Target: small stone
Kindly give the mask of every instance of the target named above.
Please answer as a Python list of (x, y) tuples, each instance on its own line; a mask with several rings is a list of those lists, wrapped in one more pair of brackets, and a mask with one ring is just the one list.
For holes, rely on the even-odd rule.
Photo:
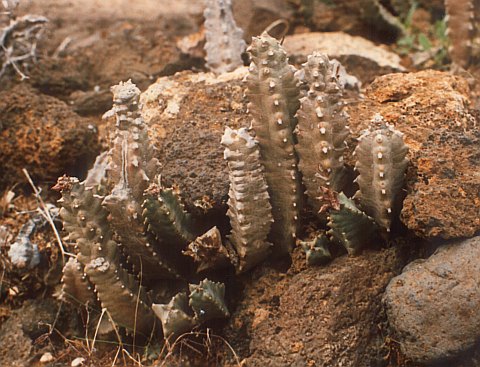
[(53, 355), (51, 353), (47, 352), (42, 355), (40, 359), (40, 363), (41, 363), (45, 364), (53, 361), (54, 359)]
[(71, 367), (78, 367), (83, 365), (85, 361), (85, 358), (81, 357), (78, 357), (74, 359), (71, 363)]

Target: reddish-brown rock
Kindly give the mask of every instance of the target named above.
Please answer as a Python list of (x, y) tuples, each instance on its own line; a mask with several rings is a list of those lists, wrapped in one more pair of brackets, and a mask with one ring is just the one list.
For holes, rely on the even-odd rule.
[(340, 366), (349, 367), (381, 365), (388, 351), (380, 347), (384, 342), (384, 336), (381, 331), (381, 324), (384, 320), (381, 301), (384, 290), (391, 278), (400, 272), (407, 260), (403, 255), (411, 250), (399, 247), (378, 251), (369, 251), (358, 257), (340, 257), (324, 267), (305, 267), (304, 255), (299, 256), (300, 250), (294, 254), (294, 264), (286, 274), (266, 267), (257, 270), (245, 286), (240, 303), (234, 311), (225, 332), (228, 341), (241, 358), (245, 358), (245, 366), (313, 366), (320, 367)]
[(241, 81), (246, 72), (246, 68), (241, 68), (236, 71), (216, 77), (213, 73), (202, 73), (182, 72), (170, 77), (160, 78), (141, 95), (143, 106), (142, 114), (149, 128), (152, 140), (158, 149), (158, 158), (161, 164), (160, 172), (165, 185), (178, 184), (188, 207), (191, 210), (212, 208), (224, 210), (229, 186), (227, 166), (223, 156), (223, 148), (220, 143), (226, 125), (235, 128), (249, 125), (250, 118), (246, 111), (246, 100), (244, 96), (244, 87)]
[(0, 93), (0, 166), (2, 170), (0, 177), (0, 187), (26, 181), (21, 169), (26, 168), (36, 182), (55, 182), (58, 176), (66, 174), (81, 174), (98, 153), (99, 147), (97, 139), (97, 130), (88, 119), (81, 118), (76, 114), (63, 102), (55, 98), (42, 94), (25, 84), (20, 84), (14, 88)]
[(411, 162), (407, 174), (407, 194), (401, 215), (402, 222), (420, 237), (431, 237), (452, 238), (473, 236), (480, 228), (480, 176), (478, 172), (480, 161), (480, 132), (475, 119), (469, 112), (468, 84), (464, 79), (441, 72), (428, 70), (416, 73), (387, 75), (377, 78), (367, 90), (365, 101), (349, 108), (351, 119), (350, 125), (354, 136), (358, 136), (362, 129), (366, 128), (375, 114), (379, 113), (405, 135), (404, 139), (410, 150), (409, 156)]

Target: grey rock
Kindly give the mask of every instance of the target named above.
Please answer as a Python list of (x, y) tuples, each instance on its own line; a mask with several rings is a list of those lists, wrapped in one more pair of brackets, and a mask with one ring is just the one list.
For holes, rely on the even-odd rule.
[(406, 357), (416, 362), (431, 364), (455, 358), (472, 348), (480, 339), (480, 315), (478, 311), (480, 301), (480, 236), (440, 247), (430, 258), (413, 262), (406, 267), (402, 274), (392, 279), (387, 288), (383, 299), (389, 323)]
[(371, 82), (376, 76), (405, 70), (401, 64), (401, 60), (399, 56), (383, 48), (364, 38), (358, 36), (354, 36), (341, 32), (311, 32), (285, 36), (284, 47), (293, 63), (297, 64), (305, 62), (306, 58), (315, 51), (327, 54), (332, 59), (336, 59), (341, 62), (349, 73), (362, 78), (361, 82)]

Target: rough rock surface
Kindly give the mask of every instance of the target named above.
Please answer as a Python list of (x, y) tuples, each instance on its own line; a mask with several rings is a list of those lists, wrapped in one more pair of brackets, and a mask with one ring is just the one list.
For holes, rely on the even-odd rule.
[[(157, 77), (170, 74), (191, 67), (195, 61), (184, 56), (177, 48), (174, 40), (163, 32), (158, 21), (149, 21), (137, 26), (127, 22), (118, 22), (113, 24), (98, 22), (92, 30), (84, 30), (81, 38), (71, 42), (59, 56), (55, 57), (42, 59), (36, 67), (32, 69), (31, 78), (31, 83), (45, 93), (67, 100), (70, 94), (76, 90), (91, 91), (95, 87), (107, 90), (119, 81), (131, 79), (140, 88), (145, 88)], [(48, 29), (51, 34), (56, 31)], [(51, 37), (57, 37), (54, 33)]]
[(233, 0), (233, 14), (238, 26), (240, 26), (244, 31), (244, 37), (247, 42), (250, 43), (252, 37), (260, 35), (271, 23), (280, 19), (291, 19), (293, 12), (288, 0)]
[(418, 260), (411, 263), (404, 269), (403, 273), (392, 280), (387, 288), (384, 300), (390, 325), (395, 332), (395, 338), (400, 343), (403, 354), (412, 360), (424, 363), (434, 363), (457, 356), (461, 352), (473, 347), (480, 339), (480, 314), (478, 310), (480, 299), (480, 237), (476, 237), (458, 243), (442, 246), (428, 260)]
[(52, 97), (41, 94), (27, 85), (21, 84), (12, 89), (0, 92), (0, 165), (2, 172), (0, 179), (0, 187), (26, 181), (21, 169), (25, 167), (36, 182), (48, 181), (55, 182), (57, 177), (65, 173), (74, 175), (80, 173), (95, 157), (98, 153), (97, 131), (88, 119), (81, 118), (76, 114), (63, 102)]
[[(410, 164), (407, 174), (407, 194), (401, 215), (402, 222), (419, 236), (426, 237), (456, 238), (473, 236), (480, 228), (480, 177), (478, 169), (480, 162), (480, 131), (474, 117), (469, 113), (468, 84), (464, 79), (436, 71), (428, 70), (415, 73), (386, 75), (378, 78), (367, 88), (365, 101), (351, 105), (348, 109), (353, 137), (359, 136), (361, 131), (367, 127), (373, 116), (377, 113), (381, 114), (387, 122), (394, 124), (396, 129), (405, 134), (404, 139), (410, 150)], [(353, 158), (348, 155), (347, 160), (352, 164)]]
[(404, 70), (400, 63), (400, 57), (364, 38), (347, 34), (342, 32), (328, 32), (322, 33), (316, 32), (291, 35), (286, 37), (285, 36), (284, 47), (294, 63), (299, 64), (305, 62), (307, 57), (315, 51), (326, 53), (331, 59), (334, 58), (340, 61), (346, 68), (348, 72), (360, 78), (362, 82), (371, 82), (375, 76)]
[(11, 316), (1, 325), (0, 334), (0, 365), (16, 367), (27, 366), (31, 365), (29, 362), (33, 345), (32, 341), (49, 332), (49, 325), (53, 325), (55, 321), (58, 305), (51, 299), (36, 301), (28, 301), (19, 309), (13, 312)]
[(255, 271), (252, 278), (244, 288), (240, 303), (234, 312), (225, 331), (227, 339), (244, 360), (247, 366), (352, 366), (379, 366), (388, 351), (381, 348), (384, 341), (379, 325), (384, 319), (382, 312), (381, 297), (390, 279), (398, 274), (407, 261), (405, 257), (409, 250), (399, 246), (376, 252), (368, 251), (357, 257), (341, 256), (325, 267), (312, 267), (306, 268), (304, 255), (298, 247), (294, 255), (294, 264), (286, 274), (273, 269), (263, 267)]
[(153, 142), (159, 150), (157, 156), (161, 164), (162, 179), (166, 185), (178, 184), (188, 208), (192, 210), (204, 208), (225, 209), (229, 186), (227, 166), (223, 156), (223, 149), (220, 143), (226, 125), (235, 128), (248, 126), (251, 118), (247, 114), (246, 100), (243, 96), (244, 88), (241, 81), (247, 70), (242, 67), (233, 72), (216, 77), (210, 73), (200, 73), (182, 72), (170, 77), (160, 78), (142, 94), (141, 101), (144, 105), (142, 114), (147, 124), (149, 124)]
[[(368, 6), (375, 2), (384, 4), (391, 15), (399, 16), (400, 21), (404, 20), (407, 13), (411, 8), (414, 2), (419, 6), (421, 11), (427, 11), (433, 14), (437, 20), (444, 16), (444, 0), (384, 0), (380, 1), (376, 0), (337, 0), (335, 1), (312, 1), (311, 15), (309, 17), (311, 29), (317, 31), (325, 31), (329, 32), (340, 31), (346, 32), (353, 35), (357, 35), (365, 37), (376, 42), (381, 41), (389, 43), (395, 40), (396, 33), (394, 29), (383, 21), (379, 21), (378, 13), (372, 12), (376, 7)], [(414, 18), (413, 25), (417, 25)]]
[(26, 336), (22, 329), (18, 319), (10, 317), (2, 326), (0, 330), (0, 364), (3, 366), (18, 367), (22, 367), (30, 365), (29, 361), (31, 357), (30, 355), (32, 348), (32, 342), (30, 338)]

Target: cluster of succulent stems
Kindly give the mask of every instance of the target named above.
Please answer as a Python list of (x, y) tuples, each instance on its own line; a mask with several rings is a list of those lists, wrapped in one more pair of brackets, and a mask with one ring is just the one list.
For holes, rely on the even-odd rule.
[[(348, 182), (344, 157), (349, 130), (338, 63), (319, 53), (313, 53), (299, 71), (288, 63), (288, 58), (279, 41), (265, 33), (254, 38), (248, 50), (252, 60), (246, 80), (249, 110), (253, 119), (250, 129), (226, 129), (221, 142), (225, 148), (230, 184), (227, 216), (230, 220), (231, 230), (214, 227), (206, 230), (201, 218), (194, 217), (186, 211), (178, 187), (164, 187), (159, 174), (159, 163), (149, 140), (139, 101), (140, 91), (129, 81), (112, 87), (114, 106), (104, 117), (115, 118), (115, 130), (109, 151), (100, 155), (84, 183), (72, 177), (61, 177), (55, 188), (62, 193), (60, 214), (70, 241), (74, 242), (77, 256), (69, 260), (64, 269), (63, 297), (97, 309), (106, 309), (114, 322), (130, 334), (147, 337), (153, 333), (162, 333), (165, 338), (175, 337), (213, 319), (228, 317), (224, 284), (208, 280), (205, 276), (217, 276), (219, 269), (229, 267), (240, 273), (248, 271), (271, 255), (282, 256), (290, 253), (299, 242), (305, 248), (308, 263), (324, 263), (330, 256), (328, 248), (332, 243), (344, 246), (349, 254), (356, 254), (373, 238), (375, 231), (388, 232), (400, 207), (400, 193), (405, 175), (407, 150), (401, 134), (378, 117), (361, 137), (355, 150), (358, 191), (351, 199), (341, 191), (354, 183)], [(320, 227), (312, 240), (300, 242), (299, 235), (305, 210), (312, 210), (325, 228)]]

